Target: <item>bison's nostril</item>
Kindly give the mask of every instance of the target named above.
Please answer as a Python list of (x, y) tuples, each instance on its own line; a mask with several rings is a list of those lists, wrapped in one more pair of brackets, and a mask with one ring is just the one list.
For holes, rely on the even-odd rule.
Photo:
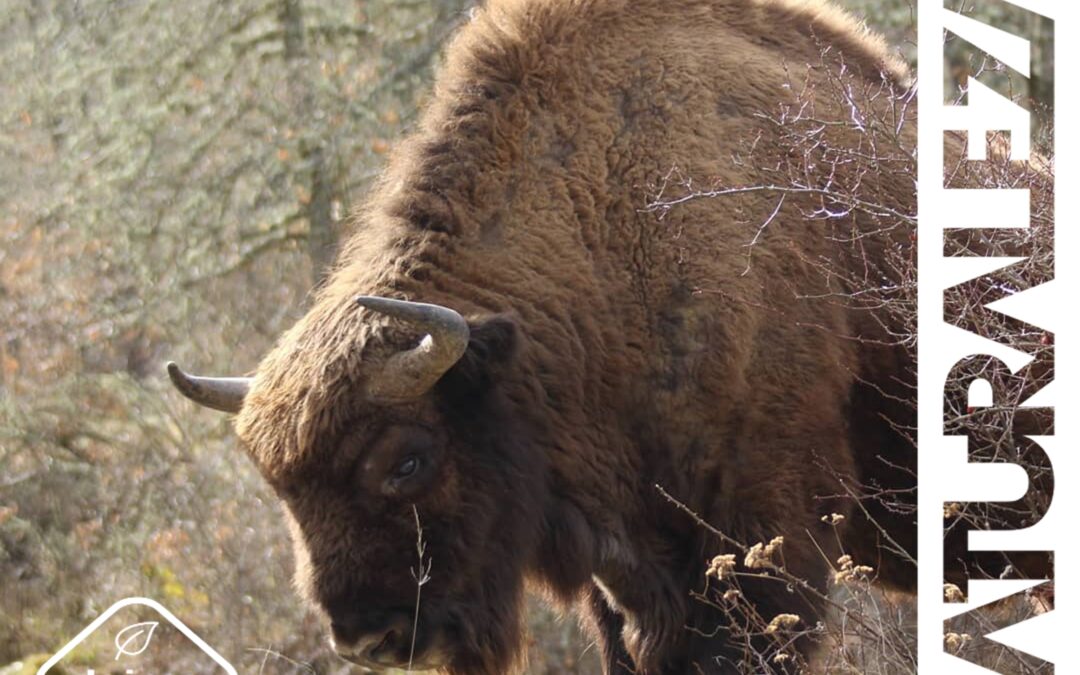
[(396, 629), (391, 629), (384, 634), (381, 640), (373, 647), (369, 653), (372, 657), (384, 653), (396, 651), (399, 645), (399, 633)]

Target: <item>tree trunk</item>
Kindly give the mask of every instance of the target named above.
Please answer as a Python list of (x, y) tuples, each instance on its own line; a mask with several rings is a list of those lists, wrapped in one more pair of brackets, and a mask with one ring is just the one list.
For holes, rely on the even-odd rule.
[(282, 26), (288, 82), (288, 90), (300, 137), (300, 151), (305, 170), (302, 174), (308, 185), (309, 200), (306, 206), (306, 215), (308, 223), (308, 251), (312, 266), (313, 282), (317, 286), (324, 280), (335, 253), (335, 239), (333, 207), (337, 185), (335, 164), (325, 141), (316, 130), (315, 99), (311, 84), (310, 60), (307, 51), (303, 19), (302, 0), (281, 0), (279, 19)]

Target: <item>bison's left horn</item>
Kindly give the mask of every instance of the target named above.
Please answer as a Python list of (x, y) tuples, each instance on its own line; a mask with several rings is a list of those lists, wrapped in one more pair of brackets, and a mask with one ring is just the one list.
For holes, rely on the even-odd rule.
[(415, 325), (428, 332), (417, 347), (394, 355), (388, 359), (382, 371), (371, 380), (369, 392), (376, 398), (395, 400), (406, 400), (419, 397), (430, 389), (464, 354), (469, 342), (470, 329), (465, 319), (457, 312), (443, 306), (371, 296), (359, 296), (355, 301), (362, 307)]
[(186, 373), (173, 362), (168, 362), (167, 369), (170, 379), (176, 388), (187, 398), (203, 406), (229, 413), (238, 413), (251, 384), (251, 378), (217, 378), (192, 376)]

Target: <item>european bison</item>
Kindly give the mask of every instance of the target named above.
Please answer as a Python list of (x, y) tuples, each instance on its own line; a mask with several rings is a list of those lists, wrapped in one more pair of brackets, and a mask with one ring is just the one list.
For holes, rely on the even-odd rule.
[[(729, 672), (740, 646), (729, 644), (716, 611), (690, 596), (702, 586), (708, 559), (729, 549), (666, 499), (657, 486), (734, 540), (752, 543), (782, 535), (785, 568), (822, 588), (839, 550), (826, 514), (847, 514), (845, 536), (889, 583), (910, 589), (915, 570), (889, 558), (836, 482), (837, 475), (869, 479), (882, 456), (910, 465), (912, 452), (888, 422), (910, 413), (894, 401), (909, 365), (884, 336), (883, 318), (832, 300), (851, 280), (826, 274), (815, 259), (864, 272), (890, 240), (884, 235), (851, 243), (826, 235), (824, 223), (803, 217), (812, 199), (753, 191), (733, 199), (689, 201), (662, 220), (642, 209), (648, 190), (673, 169), (730, 185), (755, 185), (765, 179), (755, 165), (732, 157), (741, 139), (754, 139), (759, 156), (784, 156), (776, 130), (756, 113), (794, 99), (791, 81), (822, 79), (821, 61), (873, 82), (905, 83), (908, 76), (879, 39), (824, 2), (789, 0), (488, 0), (450, 44), (433, 98), (412, 136), (398, 147), (307, 315), (282, 337), (251, 378), (195, 378), (169, 364), (175, 386), (198, 403), (233, 413), (243, 445), (286, 506), (301, 592), (327, 616), (338, 653), (369, 667), (433, 667), (452, 673), (506, 673), (521, 661), (525, 586), (575, 608), (596, 633), (606, 673)], [(743, 586), (762, 617), (792, 612), (813, 623), (816, 601), (776, 583)], [(909, 178), (864, 177), (877, 196), (910, 207), (915, 197)], [(914, 550), (914, 528), (899, 515), (876, 513), (898, 545)], [(432, 570), (415, 617), (418, 523)], [(821, 98), (818, 110), (844, 116), (843, 103)]]

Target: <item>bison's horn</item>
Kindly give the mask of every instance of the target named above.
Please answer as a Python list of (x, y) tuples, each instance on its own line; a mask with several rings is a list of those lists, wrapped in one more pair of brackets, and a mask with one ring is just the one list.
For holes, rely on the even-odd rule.
[(382, 371), (371, 380), (369, 392), (376, 398), (395, 400), (406, 400), (418, 397), (428, 391), (442, 375), (460, 359), (468, 346), (470, 330), (466, 320), (457, 312), (443, 306), (371, 296), (356, 297), (356, 303), (367, 309), (414, 324), (428, 332), (416, 348), (396, 354), (389, 359)]
[(251, 384), (251, 378), (215, 378), (191, 376), (186, 373), (173, 362), (168, 362), (167, 369), (170, 379), (176, 388), (186, 397), (203, 406), (229, 413), (238, 413)]

